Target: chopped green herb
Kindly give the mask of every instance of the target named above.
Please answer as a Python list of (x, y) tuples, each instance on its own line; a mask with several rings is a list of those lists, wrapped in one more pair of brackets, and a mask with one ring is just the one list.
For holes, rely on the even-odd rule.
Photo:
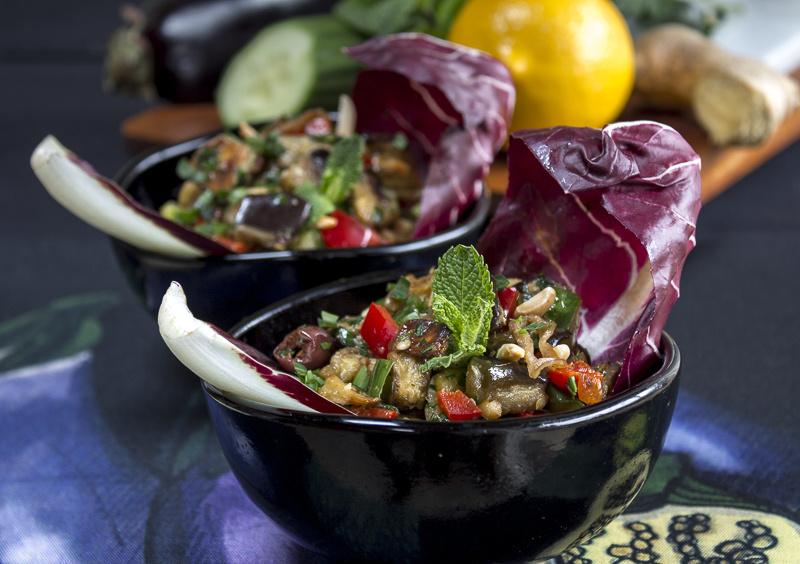
[(405, 304), (397, 312), (393, 317), (398, 324), (401, 324), (405, 321), (412, 319), (419, 319), (422, 313), (427, 312), (427, 307), (425, 304), (423, 299), (417, 294), (413, 294), (405, 300)]
[(501, 290), (508, 287), (509, 283), (508, 279), (504, 276), (502, 274), (498, 274), (493, 276), (494, 283), (498, 290)]
[(183, 180), (191, 181), (202, 184), (208, 181), (208, 174), (195, 168), (188, 157), (183, 157), (178, 162), (176, 166), (176, 175)]
[(331, 342), (322, 342), (321, 344), (320, 342), (320, 347), (324, 350), (328, 350), (331, 348), (332, 344)]
[(544, 327), (546, 327), (551, 324), (547, 322), (534, 322), (522, 328), (517, 332), (520, 334), (527, 332), (532, 332), (537, 331)]
[(255, 136), (250, 137), (245, 140), (245, 143), (254, 150), (268, 158), (274, 158), (280, 156), (285, 150), (279, 140), (279, 134), (277, 130), (271, 130), (267, 135), (267, 137)]
[(357, 345), (356, 335), (352, 332), (342, 327), (337, 327), (334, 332), (334, 338), (335, 342), (341, 346), (348, 347), (353, 347)]
[(247, 194), (247, 188), (243, 187), (237, 187), (230, 191), (227, 195), (227, 205), (232, 206), (240, 202)]
[(379, 397), (387, 399), (391, 391), (391, 378), (389, 378), (394, 362), (384, 359), (379, 359), (374, 366), (368, 389), (367, 394), (373, 397)]
[(215, 208), (214, 202), (215, 196), (211, 190), (205, 190), (197, 199), (194, 204), (194, 208), (197, 209), (202, 217), (207, 220), (212, 220), (214, 216)]
[(225, 236), (229, 229), (229, 225), (219, 220), (214, 220), (214, 221), (203, 223), (194, 227), (195, 231), (209, 237), (218, 236)]
[(422, 323), (417, 323), (415, 329), (414, 336), (417, 337), (422, 337), (424, 329)]
[(409, 141), (407, 136), (402, 131), (398, 131), (393, 137), (391, 143), (394, 147), (401, 151), (405, 150), (408, 146)]
[(198, 153), (195, 159), (200, 170), (207, 172), (215, 171), (218, 167), (218, 161), (215, 148), (211, 147), (206, 147)]
[(362, 137), (358, 135), (343, 138), (333, 145), (327, 160), (325, 168), (320, 183), (320, 192), (335, 205), (341, 204), (345, 200), (355, 184), (360, 179), (363, 168), (363, 160), (362, 155), (365, 143)]
[(404, 301), (408, 298), (410, 286), (410, 283), (408, 279), (402, 276), (401, 276), (395, 284), (390, 293), (389, 296), (392, 299), (400, 301)]
[(364, 392), (369, 388), (369, 375), (366, 366), (361, 366), (361, 367), (351, 382), (353, 386)]
[(567, 381), (566, 383), (567, 389), (570, 393), (573, 398), (576, 396), (577, 392), (577, 386), (575, 376), (570, 376)]
[(335, 206), (327, 197), (322, 194), (316, 186), (310, 183), (304, 183), (294, 189), (295, 195), (307, 201), (311, 207), (309, 215), (306, 221), (306, 225), (312, 226), (322, 217), (330, 214), (335, 210)]
[(308, 370), (305, 366), (297, 362), (293, 362), (293, 366), (297, 375), (301, 382), (316, 392), (320, 386), (324, 385), (324, 379), (319, 376), (315, 371)]
[(338, 325), (339, 317), (329, 312), (323, 310), (318, 320), (318, 326), (325, 328), (336, 328)]

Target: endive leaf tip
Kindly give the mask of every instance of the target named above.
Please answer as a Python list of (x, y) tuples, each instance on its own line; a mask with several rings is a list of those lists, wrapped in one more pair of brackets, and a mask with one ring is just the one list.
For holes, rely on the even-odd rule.
[(168, 341), (177, 339), (185, 336), (195, 331), (200, 324), (188, 308), (186, 296), (181, 286), (178, 282), (173, 281), (167, 290), (162, 300), (158, 315), (158, 320), (159, 330), (163, 338)]

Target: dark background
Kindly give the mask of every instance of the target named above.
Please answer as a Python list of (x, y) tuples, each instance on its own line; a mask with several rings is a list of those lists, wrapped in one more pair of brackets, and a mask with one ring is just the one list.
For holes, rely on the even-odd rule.
[[(104, 316), (105, 335), (97, 348), (96, 377), (105, 383), (105, 393), (121, 395), (137, 387), (137, 401), (128, 403), (115, 418), (122, 425), (130, 422), (141, 440), (147, 437), (149, 416), (169, 412), (188, 394), (196, 393), (197, 382), (180, 368), (160, 340), (155, 321), (144, 313), (120, 273), (106, 237), (67, 212), (51, 199), (32, 173), (28, 162), (35, 145), (48, 133), (110, 177), (132, 156), (125, 151), (118, 129), (123, 119), (149, 106), (145, 102), (108, 95), (101, 90), (104, 43), (119, 24), (119, 2), (95, 0), (72, 2), (5, 0), (0, 11), (0, 246), (0, 322), (41, 307), (57, 298), (101, 290), (114, 290), (121, 298), (119, 305)], [(746, 419), (800, 433), (796, 415), (798, 393), (796, 361), (800, 332), (797, 319), (800, 278), (800, 221), (799, 143), (795, 144), (704, 207), (698, 221), (697, 246), (685, 264), (680, 298), (666, 327), (684, 352), (684, 387), (712, 403), (727, 406)]]

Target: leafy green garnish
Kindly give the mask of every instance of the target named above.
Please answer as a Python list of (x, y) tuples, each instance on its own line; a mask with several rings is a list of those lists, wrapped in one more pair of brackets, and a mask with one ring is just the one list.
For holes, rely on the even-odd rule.
[(420, 370), (426, 371), (460, 364), (472, 357), (485, 352), (492, 318), (492, 310), (495, 296), (489, 271), (481, 256), (474, 248), (461, 245), (448, 250), (440, 259), (432, 281), (432, 307), (435, 319), (440, 322), (445, 323), (452, 332), (451, 341), (456, 347), (455, 353), (431, 359), (421, 366)]
[(398, 131), (393, 137), (391, 143), (396, 149), (401, 150), (405, 150), (408, 146), (409, 141), (407, 136), (401, 131)]
[(357, 134), (352, 136), (343, 138), (334, 145), (329, 154), (320, 184), (320, 192), (331, 202), (335, 205), (341, 204), (345, 200), (355, 184), (360, 179), (363, 168), (363, 160), (362, 156), (365, 144), (363, 138)]
[(391, 289), (389, 296), (392, 299), (399, 301), (406, 301), (410, 287), (410, 283), (408, 279), (403, 276), (401, 276)]
[(310, 205), (310, 210), (309, 215), (306, 221), (307, 225), (313, 225), (322, 217), (327, 215), (334, 211), (335, 205), (325, 196), (321, 193), (317, 187), (310, 183), (304, 183), (294, 189), (295, 195), (307, 201)]
[(303, 365), (297, 362), (293, 362), (293, 366), (297, 375), (301, 382), (316, 392), (320, 386), (324, 384), (325, 380), (316, 373), (316, 371), (309, 370)]
[(208, 220), (212, 219), (216, 210), (215, 199), (215, 194), (210, 190), (205, 190), (197, 199), (194, 204), (193, 207), (198, 210), (200, 214), (204, 219)]
[(347, 26), (367, 35), (383, 35), (405, 31), (418, 31), (444, 38), (459, 10), (466, 0), (342, 0), (334, 6), (333, 15)]
[(338, 325), (339, 317), (329, 312), (322, 310), (319, 318), (318, 319), (318, 326), (325, 328), (336, 328)]
[(189, 157), (183, 157), (178, 162), (176, 166), (176, 174), (180, 179), (194, 182), (200, 184), (202, 184), (208, 181), (208, 177), (207, 173), (197, 169), (191, 163)]
[(375, 364), (366, 393), (373, 397), (380, 397), (387, 400), (391, 392), (392, 381), (390, 375), (394, 362), (384, 359), (378, 359)]
[(203, 223), (194, 228), (195, 231), (209, 237), (218, 236), (224, 236), (228, 233), (229, 225), (224, 222), (215, 219), (214, 221)]
[(508, 279), (501, 274), (492, 276), (498, 291), (508, 287), (509, 283)]
[(266, 138), (259, 136), (252, 136), (245, 139), (245, 143), (254, 150), (262, 154), (268, 158), (274, 158), (280, 156), (285, 150), (279, 140), (279, 135), (278, 131), (273, 129), (268, 133)]
[(356, 375), (351, 382), (353, 386), (365, 393), (369, 386), (369, 374), (367, 370), (366, 366), (361, 366), (359, 370)]
[(527, 332), (532, 332), (537, 331), (542, 328), (547, 326), (551, 323), (545, 322), (534, 322), (522, 328), (517, 332), (520, 334)]

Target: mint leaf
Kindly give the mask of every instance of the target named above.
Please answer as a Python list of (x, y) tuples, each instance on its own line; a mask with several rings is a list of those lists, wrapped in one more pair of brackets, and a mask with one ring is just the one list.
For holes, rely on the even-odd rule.
[(307, 201), (311, 207), (307, 221), (307, 225), (312, 225), (317, 222), (320, 218), (329, 214), (335, 210), (335, 205), (326, 197), (321, 193), (317, 187), (310, 183), (304, 183), (294, 189), (294, 194), (299, 197)]
[(492, 316), (494, 293), (491, 275), (481, 256), (474, 248), (460, 245), (448, 250), (440, 259), (432, 281), (432, 307), (435, 319), (440, 322), (445, 323), (452, 332), (452, 340), (458, 350), (454, 354), (430, 360), (423, 365), (431, 368), (441, 368), (460, 363), (473, 356), (485, 353)]
[(364, 151), (364, 140), (358, 135), (343, 138), (334, 145), (327, 160), (320, 184), (320, 193), (335, 205), (341, 204), (347, 197), (355, 184), (360, 179), (363, 168), (362, 155)]

